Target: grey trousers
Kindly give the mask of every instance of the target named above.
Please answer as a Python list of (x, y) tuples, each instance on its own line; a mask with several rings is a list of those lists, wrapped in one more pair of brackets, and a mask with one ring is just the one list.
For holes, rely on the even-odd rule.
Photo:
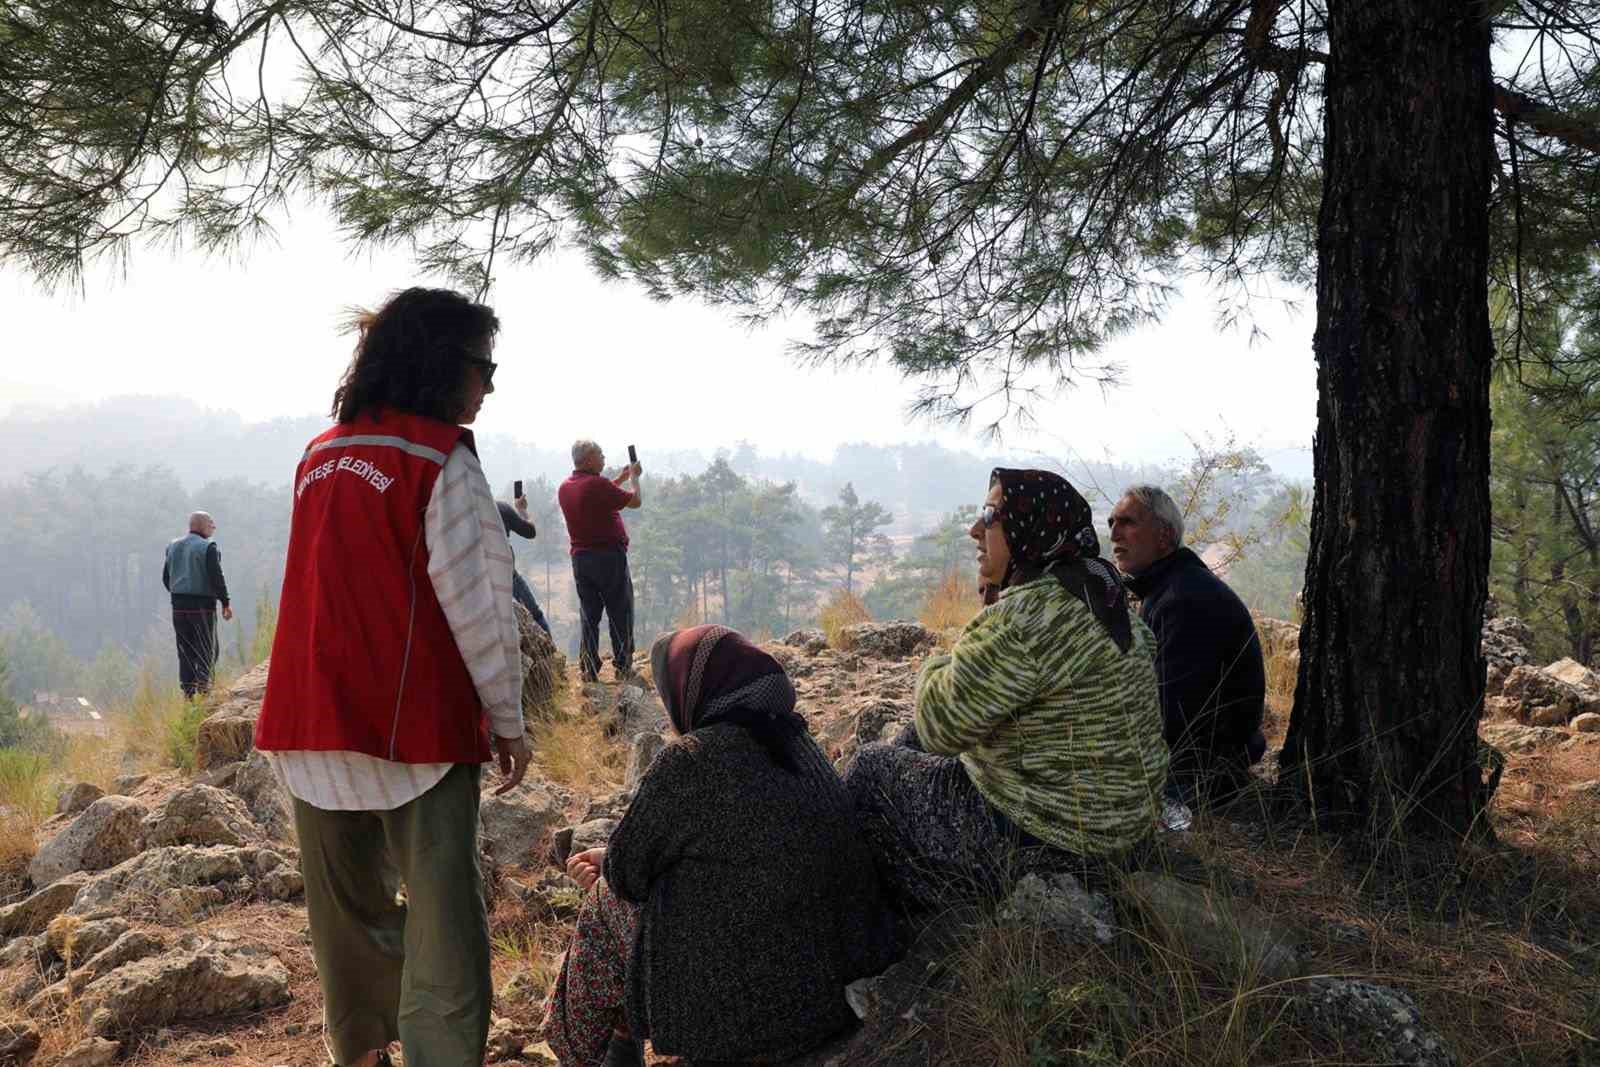
[[(492, 997), (488, 929), (477, 850), (480, 766), (460, 763), (423, 796), (389, 811), (328, 811), (294, 798), (294, 813), (314, 955), (324, 999), (325, 1040), (335, 1063), (348, 1066), (370, 1051), (400, 1040), (407, 1067), (477, 1067), (483, 1062)], [(397, 890), (404, 885), (406, 903), (397, 903)]]

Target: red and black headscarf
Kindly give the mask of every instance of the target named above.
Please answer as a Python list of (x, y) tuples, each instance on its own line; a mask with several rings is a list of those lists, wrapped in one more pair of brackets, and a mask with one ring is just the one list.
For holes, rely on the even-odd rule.
[(684, 737), (697, 729), (726, 721), (747, 728), (780, 766), (792, 771), (796, 768), (786, 742), (793, 734), (806, 732), (805, 720), (794, 711), (796, 696), (791, 682), (779, 661), (731, 629), (716, 625), (702, 625), (665, 634), (653, 644), (651, 656), (654, 683), (676, 733)]
[(998, 520), (1012, 557), (1003, 586), (1017, 585), (1049, 573), (1087, 606), (1123, 653), (1131, 646), (1132, 636), (1126, 593), (1115, 569), (1099, 555), (1100, 548), (1089, 503), (1066, 479), (1050, 471), (997, 468), (991, 472), (991, 486), (997, 482), (1003, 490)]

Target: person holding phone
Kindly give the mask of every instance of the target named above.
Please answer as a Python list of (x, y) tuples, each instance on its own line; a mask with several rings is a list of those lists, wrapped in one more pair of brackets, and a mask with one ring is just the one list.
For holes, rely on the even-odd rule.
[[(537, 536), (537, 531), (529, 516), (528, 502), (523, 492), (523, 483), (520, 478), (514, 481), (512, 505), (497, 500), (497, 507), (508, 538), (512, 532), (530, 541)], [(530, 614), (533, 622), (550, 635), (551, 629), (527, 581), (516, 568), (513, 549), (512, 595), (515, 602), (521, 604)]]
[(615, 478), (604, 477), (605, 453), (595, 441), (581, 438), (572, 445), (573, 474), (558, 489), (558, 499), (567, 525), (574, 577), (580, 610), (580, 674), (585, 682), (599, 679), (599, 623), (602, 612), (608, 619), (615, 677), (620, 681), (633, 677), (633, 589), (627, 560), (628, 536), (620, 511), (642, 507), (639, 479), (643, 469), (635, 458)]

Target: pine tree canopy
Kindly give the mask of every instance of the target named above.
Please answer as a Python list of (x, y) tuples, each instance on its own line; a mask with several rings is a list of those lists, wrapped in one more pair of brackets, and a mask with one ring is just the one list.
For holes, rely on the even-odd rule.
[[(1027, 0), (811, 0), (802, 4), (724, 0), (207, 0), (120, 0), (115, 4), (0, 1), (0, 257), (49, 283), (73, 279), (89, 260), (126, 254), (136, 234), (212, 251), (263, 235), (296, 197), (325, 201), (354, 243), (414, 243), (422, 264), (484, 292), (503, 263), (535, 256), (559, 240), (578, 243), (604, 274), (633, 279), (661, 298), (693, 291), (758, 319), (780, 308), (809, 310), (817, 326), (806, 353), (836, 360), (880, 355), (927, 380), (930, 409), (963, 414), (975, 382), (1025, 398), (1028, 368), (1056, 378), (1107, 374), (1091, 353), (1109, 336), (1158, 314), (1180, 278), (1199, 273), (1222, 283), (1234, 309), (1263, 269), (1302, 283), (1313, 278), (1325, 132), (1321, 107), (1329, 53), (1323, 0)], [(1501, 165), (1494, 181), (1494, 274), (1523, 301), (1575, 299), (1595, 234), (1600, 98), (1596, 0), (1497, 0), (1486, 7), (1496, 41), (1495, 123)]]

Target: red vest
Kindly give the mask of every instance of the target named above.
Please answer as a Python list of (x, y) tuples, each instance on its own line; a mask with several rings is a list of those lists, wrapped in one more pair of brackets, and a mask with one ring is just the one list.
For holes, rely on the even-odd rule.
[(388, 412), (334, 427), (312, 440), (297, 469), (287, 561), (266, 691), (255, 734), (255, 747), (269, 751), (352, 751), (402, 763), (485, 762), (490, 758), (488, 727), (482, 705), (428, 576), (429, 553), (424, 536), (424, 515), (437, 478), (457, 440), (473, 447), (471, 433), (458, 426), (410, 414)]

